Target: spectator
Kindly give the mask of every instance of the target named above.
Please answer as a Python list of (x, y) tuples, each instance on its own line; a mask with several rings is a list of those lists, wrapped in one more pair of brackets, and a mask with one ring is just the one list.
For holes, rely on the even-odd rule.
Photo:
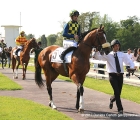
[(8, 49), (7, 47), (6, 53), (8, 61), (8, 66), (10, 69), (11, 61), (11, 52), (12, 48), (11, 45)]
[[(131, 48), (130, 50), (130, 47), (127, 51), (127, 53), (126, 53), (128, 58), (131, 60), (132, 60)], [(126, 77), (130, 77), (130, 73), (128, 72), (126, 75)], [(126, 70), (129, 68), (131, 67), (126, 65)]]
[(38, 44), (38, 48), (34, 49), (31, 50), (31, 53), (35, 52), (34, 63), (35, 66), (37, 59), (38, 61), (38, 57), (39, 53), (43, 50), (41, 47), (41, 42), (39, 40)]

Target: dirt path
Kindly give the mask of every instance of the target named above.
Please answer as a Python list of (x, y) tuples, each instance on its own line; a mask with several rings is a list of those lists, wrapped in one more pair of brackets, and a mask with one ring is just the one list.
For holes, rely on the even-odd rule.
[[(76, 85), (73, 83), (63, 81), (59, 80), (55, 80), (52, 85), (53, 91), (53, 97), (55, 105), (58, 107), (58, 111), (62, 112), (69, 116), (75, 120), (79, 120), (102, 119), (102, 120), (107, 119), (107, 120), (112, 119), (121, 119), (139, 120), (140, 118), (140, 104), (139, 104), (123, 99), (122, 100), (123, 105), (124, 109), (124, 116), (117, 116), (117, 109), (115, 104), (114, 103), (114, 108), (111, 110), (108, 108), (110, 95), (100, 92), (86, 88), (84, 88), (84, 94), (85, 110), (84, 114), (77, 113), (76, 108), (75, 110), (76, 96)], [(23, 90), (9, 91), (0, 91), (0, 96), (10, 96), (23, 98), (34, 101), (47, 106), (49, 101), (48, 98), (48, 94), (45, 86), (43, 89), (39, 89), (34, 80), (34, 73), (29, 71), (27, 71), (27, 79), (25, 80), (21, 80), (22, 74), (21, 75), (21, 70), (19, 70), (19, 77), (18, 79), (14, 79), (12, 80), (16, 82), (25, 88)], [(0, 68), (0, 72), (12, 79), (12, 70), (7, 68), (3, 69)]]

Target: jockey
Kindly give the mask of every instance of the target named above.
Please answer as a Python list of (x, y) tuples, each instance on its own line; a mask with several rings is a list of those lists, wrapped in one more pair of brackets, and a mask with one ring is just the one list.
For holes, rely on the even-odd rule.
[(77, 21), (78, 20), (79, 12), (77, 10), (73, 10), (70, 12), (70, 16), (71, 20), (64, 26), (63, 36), (64, 38), (63, 43), (63, 47), (67, 49), (65, 50), (64, 50), (60, 56), (61, 60), (63, 60), (63, 62), (65, 61), (64, 58), (67, 53), (71, 51), (76, 49), (77, 47), (77, 40), (79, 40), (80, 30), (80, 26)]
[(15, 53), (18, 57), (18, 53), (21, 49), (22, 51), (23, 46), (27, 41), (27, 40), (24, 35), (25, 33), (26, 32), (22, 31), (20, 32), (20, 36), (17, 37), (15, 41), (17, 46), (17, 49)]

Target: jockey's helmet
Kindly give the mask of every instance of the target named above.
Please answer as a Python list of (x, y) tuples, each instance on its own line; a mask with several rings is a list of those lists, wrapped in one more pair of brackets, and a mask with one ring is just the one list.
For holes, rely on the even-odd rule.
[(24, 30), (23, 32), (22, 30), (20, 33), (21, 36), (21, 34), (25, 34)]
[(79, 12), (76, 10), (72, 10), (70, 13), (70, 17), (74, 16), (75, 15), (79, 16)]
[(118, 41), (120, 40), (115, 39), (111, 41), (111, 46), (112, 48), (115, 44), (119, 44), (121, 46), (120, 42)]

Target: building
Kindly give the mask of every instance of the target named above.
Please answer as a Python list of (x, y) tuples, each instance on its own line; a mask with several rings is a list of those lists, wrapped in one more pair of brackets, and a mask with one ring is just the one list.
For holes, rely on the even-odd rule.
[(19, 28), (23, 26), (13, 25), (3, 25), (0, 27), (4, 27), (5, 33), (5, 42), (7, 45), (7, 47), (12, 46), (10, 47), (15, 47), (16, 46), (15, 41), (16, 38), (19, 34)]

